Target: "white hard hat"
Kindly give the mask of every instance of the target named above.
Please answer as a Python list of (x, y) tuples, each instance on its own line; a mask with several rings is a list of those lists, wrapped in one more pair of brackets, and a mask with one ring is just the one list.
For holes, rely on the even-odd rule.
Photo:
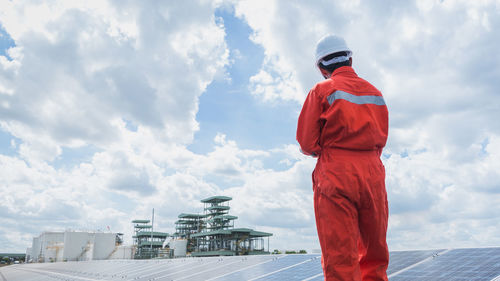
[(316, 66), (318, 66), (321, 60), (325, 57), (331, 54), (344, 51), (347, 52), (347, 57), (346, 55), (344, 60), (350, 59), (348, 58), (352, 56), (352, 52), (347, 46), (345, 40), (341, 37), (334, 35), (329, 34), (321, 38), (318, 42), (316, 46)]

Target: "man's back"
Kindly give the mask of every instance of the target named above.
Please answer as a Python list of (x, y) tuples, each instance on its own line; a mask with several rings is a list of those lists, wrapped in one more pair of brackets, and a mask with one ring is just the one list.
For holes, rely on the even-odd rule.
[(305, 103), (312, 105), (301, 112), (298, 127), (305, 127), (304, 124), (310, 123), (310, 119), (319, 118), (318, 128), (321, 128), (318, 135), (309, 130), (297, 130), (297, 139), (304, 152), (318, 154), (320, 148), (339, 148), (353, 150), (380, 150), (385, 146), (388, 132), (388, 112), (381, 93), (372, 85), (358, 76), (351, 67), (345, 66), (338, 69), (333, 73), (331, 78), (318, 83), (311, 91)]

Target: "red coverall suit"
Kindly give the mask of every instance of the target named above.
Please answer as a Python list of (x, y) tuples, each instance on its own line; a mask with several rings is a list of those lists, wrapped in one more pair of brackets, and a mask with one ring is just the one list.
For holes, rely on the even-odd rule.
[(387, 280), (386, 270), (388, 265), (389, 255), (386, 240), (388, 217), (387, 193), (385, 187), (385, 170), (380, 158), (382, 150), (386, 143), (388, 132), (388, 111), (380, 91), (357, 75), (351, 67), (345, 65), (335, 70), (330, 78), (319, 83), (310, 91), (304, 104), (298, 121), (297, 138), (303, 153), (319, 157), (313, 175), (314, 205), (317, 229), (322, 252), (322, 262), (325, 280)]

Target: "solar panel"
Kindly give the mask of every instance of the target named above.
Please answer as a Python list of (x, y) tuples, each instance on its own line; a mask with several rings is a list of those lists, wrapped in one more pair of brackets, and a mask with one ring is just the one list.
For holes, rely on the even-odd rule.
[[(113, 280), (127, 281), (152, 280), (201, 280), (205, 281), (246, 280), (292, 280), (315, 281), (324, 280), (321, 265), (320, 254), (296, 255), (271, 255), (220, 257), (187, 258), (158, 260), (116, 260), (27, 264), (13, 265), (0, 268), (0, 281), (25, 281), (72, 280), (76, 281)], [(390, 253), (390, 262), (388, 270), (389, 280), (394, 281), (408, 280), (417, 281), (421, 280), (430, 281), (444, 280), (449, 281), (500, 281), (500, 248), (476, 248), (471, 249), (436, 250), (420, 251), (396, 251)]]
[(407, 280), (424, 281), (444, 280), (457, 281), (461, 280), (466, 281), (475, 281), (484, 280), (489, 281), (494, 279), (500, 275), (500, 248), (477, 248), (473, 249), (454, 249), (438, 255), (402, 272), (390, 277), (391, 281)]
[(420, 251), (398, 251), (390, 252), (389, 266), (387, 270), (387, 274), (390, 275), (401, 270), (424, 260), (430, 257), (435, 256), (444, 251), (445, 250), (422, 250)]
[(307, 279), (312, 280), (309, 278), (319, 277), (320, 280), (323, 280), (323, 273), (321, 265), (321, 256), (313, 256), (293, 266), (287, 268), (269, 273), (263, 276), (259, 280), (275, 280), (279, 281), (284, 280), (302, 280)]
[[(221, 278), (227, 275), (237, 272), (253, 268), (258, 267), (262, 264), (272, 261), (276, 256), (259, 256), (243, 257), (232, 257), (232, 259), (236, 259), (237, 262), (232, 262), (230, 265), (213, 269), (203, 272), (199, 274), (190, 276), (190, 278), (197, 278), (201, 279), (205, 277), (204, 281), (205, 280), (212, 280), (217, 278)], [(183, 280), (189, 280), (188, 278)]]
[[(259, 264), (259, 265), (232, 273), (212, 280), (222, 281), (227, 280), (227, 281), (236, 280), (255, 280), (260, 278), (263, 280), (273, 280), (271, 275), (284, 271), (286, 271), (294, 267), (300, 266), (301, 269), (304, 264), (312, 261), (313, 257), (317, 257), (320, 255), (280, 255), (275, 257), (267, 262)], [(321, 272), (321, 266), (320, 269)]]

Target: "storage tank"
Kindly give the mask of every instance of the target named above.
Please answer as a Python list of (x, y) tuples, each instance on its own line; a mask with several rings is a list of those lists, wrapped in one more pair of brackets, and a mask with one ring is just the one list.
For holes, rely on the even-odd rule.
[(64, 238), (64, 234), (59, 232), (43, 232), (39, 238), (40, 252), (35, 256), (37, 261), (46, 262), (52, 262), (57, 261), (57, 256), (58, 252), (56, 247), (58, 244), (63, 242)]
[(27, 253), (26, 258), (28, 262), (45, 262), (68, 261), (83, 261), (109, 259), (110, 258), (130, 259), (133, 255), (133, 249), (131, 246), (127, 248), (120, 248), (117, 244), (117, 233), (102, 233), (66, 231), (64, 232), (44, 232), (38, 237), (33, 237), (32, 247), (27, 249)]
[(41, 252), (41, 250), (40, 237), (34, 237), (31, 249), (31, 253), (30, 260), (33, 262), (39, 262), (39, 256)]
[(173, 249), (174, 251), (174, 257), (182, 257), (186, 256), (187, 246), (187, 239), (174, 239), (169, 242), (170, 249)]
[(133, 246), (119, 245), (121, 246), (116, 246), (115, 250), (112, 252), (108, 259), (133, 259), (134, 255), (134, 248)]
[(64, 232), (64, 248), (63, 259), (66, 261), (70, 261), (87, 260), (87, 253), (91, 250), (89, 238), (89, 233), (85, 232)]
[(114, 233), (95, 233), (94, 239), (93, 256), (93, 260), (101, 260), (106, 259), (112, 254), (116, 247), (116, 234)]
[(48, 244), (45, 249), (45, 254), (44, 256), (45, 262), (53, 262), (62, 261), (62, 256), (63, 252), (64, 244), (63, 242), (53, 242), (49, 244)]

